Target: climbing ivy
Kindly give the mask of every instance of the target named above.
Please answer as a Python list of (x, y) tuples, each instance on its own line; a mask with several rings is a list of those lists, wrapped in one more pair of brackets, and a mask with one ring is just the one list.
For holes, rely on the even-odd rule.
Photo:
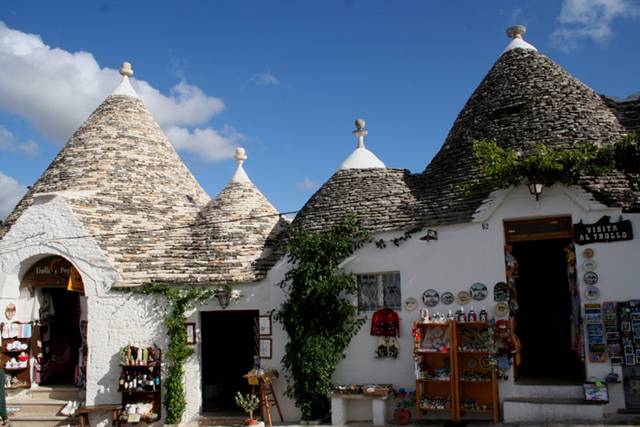
[(359, 316), (353, 299), (357, 293), (357, 286), (353, 276), (343, 272), (339, 264), (370, 240), (368, 233), (362, 230), (355, 219), (349, 218), (344, 222), (324, 232), (292, 231), (287, 242), (288, 260), (292, 266), (279, 286), (288, 294), (286, 300), (275, 312), (275, 319), (282, 324), (289, 337), (282, 362), (285, 368), (288, 385), (286, 394), (294, 399), (305, 420), (320, 419), (328, 413), (329, 405), (328, 395), (333, 389), (331, 377), (339, 361), (345, 357), (344, 353), (352, 338), (364, 323), (365, 319)]
[(480, 184), (494, 188), (505, 188), (519, 185), (524, 181), (541, 183), (548, 186), (558, 182), (568, 185), (574, 185), (579, 183), (582, 177), (587, 176), (598, 177), (615, 170), (628, 173), (640, 173), (640, 145), (636, 134), (632, 133), (623, 137), (619, 142), (602, 146), (584, 143), (569, 149), (555, 149), (542, 144), (537, 145), (525, 155), (513, 149), (499, 147), (495, 141), (475, 141), (473, 145), (474, 154), (482, 171), (486, 177)]
[(186, 313), (201, 304), (205, 303), (220, 292), (231, 293), (231, 286), (227, 285), (218, 288), (191, 286), (178, 286), (174, 284), (156, 283), (150, 283), (138, 288), (117, 289), (123, 292), (164, 297), (166, 303), (160, 305), (164, 318), (164, 322), (169, 339), (168, 348), (164, 356), (167, 362), (167, 371), (164, 383), (166, 391), (164, 402), (166, 410), (166, 423), (171, 424), (179, 423), (186, 408), (186, 402), (184, 386), (184, 364), (195, 350), (187, 344), (187, 334), (185, 326)]

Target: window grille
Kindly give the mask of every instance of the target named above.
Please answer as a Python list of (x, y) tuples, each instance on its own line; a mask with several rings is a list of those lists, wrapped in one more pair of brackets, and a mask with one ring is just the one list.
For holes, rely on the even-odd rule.
[(377, 273), (357, 274), (356, 279), (358, 287), (358, 308), (362, 311), (373, 311), (385, 307), (398, 310), (401, 309), (401, 284), (399, 272), (388, 272), (386, 273)]

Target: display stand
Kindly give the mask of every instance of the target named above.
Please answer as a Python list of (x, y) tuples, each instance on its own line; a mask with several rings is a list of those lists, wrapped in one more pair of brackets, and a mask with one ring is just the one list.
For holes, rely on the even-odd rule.
[(445, 323), (414, 323), (414, 333), (415, 337), (414, 356), (416, 364), (416, 420), (437, 414), (456, 420), (456, 401), (455, 396), (456, 388), (454, 382), (456, 365), (455, 359), (455, 335), (455, 323), (451, 321)]
[(31, 382), (30, 371), (31, 365), (30, 360), (32, 323), (11, 322), (9, 323), (0, 323), (0, 329), (2, 332), (2, 351), (0, 355), (0, 367), (4, 370), (6, 380), (5, 389), (30, 388)]
[(456, 380), (457, 412), (456, 421), (463, 421), (490, 416), (494, 423), (499, 422), (499, 408), (497, 379), (494, 358), (495, 350), (493, 326), (483, 322), (456, 323)]
[[(122, 408), (118, 420), (119, 424), (134, 424), (145, 423), (149, 424), (158, 421), (161, 417), (162, 402), (161, 395), (161, 351), (157, 347), (139, 348), (132, 346), (122, 348), (120, 358), (121, 374), (119, 382), (119, 390), (122, 394)], [(151, 407), (151, 415), (140, 414), (141, 408)]]
[(495, 424), (499, 421), (499, 407), (497, 378), (494, 357), (495, 351), (493, 326), (484, 322), (456, 322), (452, 320), (445, 323), (414, 323), (414, 356), (416, 363), (416, 419), (446, 417), (456, 422), (490, 417)]

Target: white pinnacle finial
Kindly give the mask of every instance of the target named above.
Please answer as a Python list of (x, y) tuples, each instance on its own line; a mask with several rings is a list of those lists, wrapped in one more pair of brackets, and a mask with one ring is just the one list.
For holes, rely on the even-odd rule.
[(507, 28), (506, 33), (511, 40), (508, 45), (502, 53), (504, 53), (516, 49), (522, 49), (526, 50), (537, 51), (537, 49), (532, 45), (524, 40), (523, 36), (526, 32), (526, 27), (523, 25), (515, 25)]
[(244, 170), (243, 165), (244, 162), (248, 157), (244, 148), (238, 147), (235, 152), (234, 157), (237, 163), (237, 169), (231, 181), (238, 183), (249, 183), (251, 182), (249, 178)]
[(508, 37), (512, 39), (517, 38), (522, 38), (522, 37), (526, 32), (526, 27), (523, 25), (516, 25), (508, 28), (507, 27), (506, 33)]
[(365, 128), (366, 123), (364, 119), (360, 118), (359, 118), (355, 120), (355, 122), (356, 130), (355, 130), (351, 133), (358, 138), (357, 147), (358, 148), (363, 148), (364, 146), (364, 137), (368, 135), (368, 133), (366, 129)]
[(122, 76), (131, 77), (132, 77), (134, 73), (130, 62), (123, 62), (121, 66), (119, 71)]

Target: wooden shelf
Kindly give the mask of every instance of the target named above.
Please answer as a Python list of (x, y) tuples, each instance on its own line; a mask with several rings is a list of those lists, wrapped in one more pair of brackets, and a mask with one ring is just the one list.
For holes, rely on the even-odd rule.
[(422, 355), (426, 354), (441, 355), (448, 355), (452, 353), (450, 351), (444, 352), (435, 351), (431, 351), (419, 349), (418, 349), (414, 352)]
[(440, 380), (422, 379), (417, 379), (418, 382), (438, 383), (448, 383), (451, 381), (450, 379), (446, 380)]
[(24, 366), (26, 367), (7, 368), (3, 368), (4, 371), (19, 371), (24, 370), (29, 368), (29, 366)]
[[(156, 390), (148, 390), (135, 388), (125, 389), (120, 385), (118, 392), (121, 393), (121, 403), (122, 407), (121, 414), (119, 418), (119, 425), (130, 425), (153, 424), (162, 418), (162, 380), (160, 384), (155, 384)], [(161, 377), (161, 354), (160, 350), (154, 347), (146, 347), (145, 350), (155, 355), (154, 363), (137, 365), (120, 363), (121, 379), (132, 382), (138, 379), (137, 384), (147, 384)], [(137, 403), (152, 403), (153, 407), (152, 412), (158, 416), (152, 418), (144, 417), (136, 422), (128, 422), (124, 409), (127, 404), (135, 404)], [(138, 347), (132, 347), (131, 352), (138, 351)], [(129, 348), (126, 347), (122, 350), (128, 352)], [(127, 361), (125, 358), (120, 361)]]

